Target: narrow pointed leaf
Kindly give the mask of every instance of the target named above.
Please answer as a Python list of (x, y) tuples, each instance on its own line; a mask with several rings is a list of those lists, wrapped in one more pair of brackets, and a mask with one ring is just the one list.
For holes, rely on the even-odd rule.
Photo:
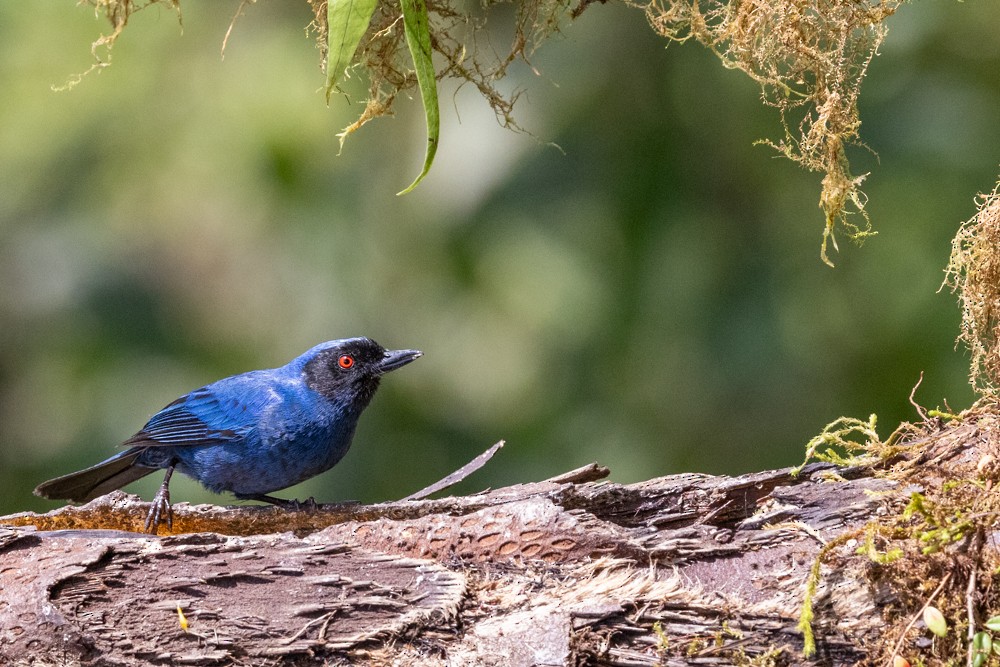
[(397, 194), (402, 195), (412, 191), (429, 171), (437, 149), (439, 137), (440, 120), (435, 73), (433, 65), (428, 13), (425, 0), (401, 0), (406, 40), (411, 54), (424, 108), (427, 130), (427, 145), (422, 171), (408, 187)]
[(378, 0), (328, 0), (328, 19), (326, 83), (326, 97), (328, 104), (336, 84), (353, 58), (360, 42), (371, 21)]

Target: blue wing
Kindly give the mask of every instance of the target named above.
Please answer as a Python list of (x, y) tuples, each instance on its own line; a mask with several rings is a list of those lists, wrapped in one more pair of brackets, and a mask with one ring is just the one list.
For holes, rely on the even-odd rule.
[[(250, 392), (251, 400), (239, 395), (247, 392), (231, 391), (240, 387), (230, 387), (220, 382), (194, 391), (176, 400), (152, 417), (140, 431), (121, 445), (126, 446), (212, 445), (241, 440), (255, 427), (261, 410), (267, 402), (267, 393)], [(263, 400), (253, 400), (254, 395)]]

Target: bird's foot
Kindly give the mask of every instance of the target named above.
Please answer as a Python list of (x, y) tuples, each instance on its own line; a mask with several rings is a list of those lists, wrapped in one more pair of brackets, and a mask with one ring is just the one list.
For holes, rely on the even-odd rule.
[(169, 491), (168, 487), (161, 487), (157, 492), (151, 502), (151, 505), (145, 523), (144, 528), (145, 532), (155, 535), (161, 522), (165, 517), (168, 529), (172, 530), (172, 510)]
[(169, 482), (175, 467), (174, 463), (167, 468), (163, 482), (151, 501), (151, 505), (145, 523), (144, 528), (145, 532), (155, 535), (162, 520), (165, 516), (168, 528), (172, 532), (172, 509), (170, 501)]
[(291, 501), (291, 506), (293, 510), (298, 511), (304, 510), (310, 512), (318, 511), (319, 505), (311, 495), (310, 497), (303, 501), (295, 499)]

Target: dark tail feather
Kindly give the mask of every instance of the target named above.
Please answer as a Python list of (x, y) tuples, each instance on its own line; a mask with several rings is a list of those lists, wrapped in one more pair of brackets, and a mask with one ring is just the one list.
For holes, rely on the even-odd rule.
[(34, 491), (35, 495), (51, 499), (63, 499), (78, 502), (85, 502), (120, 488), (153, 472), (158, 469), (136, 464), (136, 460), (145, 448), (137, 447), (123, 452), (87, 469), (59, 477), (40, 484)]

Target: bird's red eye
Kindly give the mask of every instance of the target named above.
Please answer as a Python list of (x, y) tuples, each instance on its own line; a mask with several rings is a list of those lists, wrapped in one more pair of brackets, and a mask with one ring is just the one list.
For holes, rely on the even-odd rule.
[(353, 357), (349, 355), (343, 355), (339, 357), (338, 362), (339, 366), (344, 369), (349, 369), (353, 366), (355, 362)]

